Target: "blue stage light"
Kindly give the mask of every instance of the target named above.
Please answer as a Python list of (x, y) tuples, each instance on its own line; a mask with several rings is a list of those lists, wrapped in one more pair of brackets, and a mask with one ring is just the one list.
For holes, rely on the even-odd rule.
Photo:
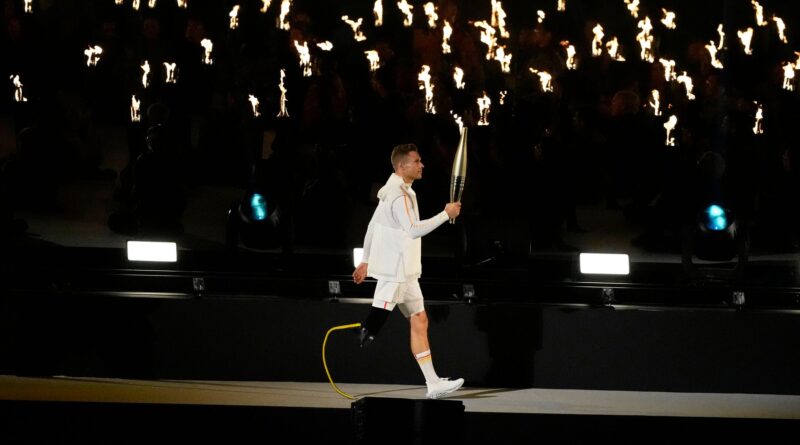
[(726, 210), (716, 204), (711, 204), (703, 211), (703, 224), (706, 229), (713, 231), (721, 231), (726, 230), (729, 226), (729, 219)]
[(267, 202), (266, 198), (262, 195), (258, 193), (252, 193), (249, 202), (250, 212), (250, 216), (252, 220), (257, 221), (262, 221), (266, 219), (269, 215), (267, 206)]

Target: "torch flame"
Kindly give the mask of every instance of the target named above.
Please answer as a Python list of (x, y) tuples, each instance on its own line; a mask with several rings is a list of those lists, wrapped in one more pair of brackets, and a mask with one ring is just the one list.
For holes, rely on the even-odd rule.
[(309, 50), (306, 41), (301, 46), (296, 39), (294, 45), (298, 53), (300, 66), (303, 70), (303, 77), (309, 77), (312, 75), (311, 62)]
[(277, 117), (289, 117), (288, 111), (286, 109), (286, 104), (287, 100), (286, 95), (287, 90), (284, 85), (285, 74), (285, 70), (281, 68), (280, 73), (280, 77), (279, 88), (281, 93), (280, 100), (280, 110)]
[(666, 81), (671, 81), (676, 79), (675, 67), (676, 63), (674, 60), (670, 60), (662, 58), (658, 60), (664, 68), (664, 76)]
[(425, 91), (425, 112), (431, 114), (436, 114), (435, 105), (434, 107), (433, 98), (434, 100), (433, 91), (434, 87), (431, 83), (430, 67), (427, 65), (423, 65), (421, 71), (418, 76), (418, 80), (420, 83), (419, 89)]
[(324, 41), (326, 42), (317, 43), (317, 46), (323, 51), (331, 51), (333, 47), (332, 43), (329, 41)]
[(176, 83), (176, 62), (171, 63), (165, 62), (163, 64), (165, 67), (165, 83)]
[(145, 60), (143, 65), (141, 65), (141, 69), (143, 70), (142, 81), (143, 88), (147, 88), (149, 85), (149, 81), (148, 77), (150, 72), (150, 68), (149, 61)]
[(291, 4), (291, 0), (282, 0), (281, 4), (280, 11), (277, 23), (278, 28), (284, 30), (290, 30), (290, 25), (286, 19), (290, 10)]
[(444, 24), (442, 29), (443, 33), (442, 52), (444, 54), (451, 54), (451, 48), (449, 44), (449, 40), (452, 34), (453, 29), (447, 20), (444, 20)]
[(453, 117), (455, 122), (459, 128), (459, 132), (460, 134), (464, 127), (463, 122), (461, 117), (456, 114), (452, 109), (450, 112)]
[(576, 54), (576, 50), (574, 46), (569, 43), (569, 41), (562, 41), (560, 46), (564, 47), (567, 53), (566, 66), (568, 70), (575, 70), (577, 67), (577, 63), (575, 58)]
[(203, 63), (210, 65), (214, 63), (211, 57), (211, 53), (213, 48), (213, 44), (211, 40), (206, 38), (201, 41), (200, 44), (204, 49), (204, 54)]
[(546, 16), (545, 12), (541, 10), (537, 10), (537, 14), (538, 18), (537, 19), (537, 23), (543, 23), (546, 17)]
[(557, 11), (560, 12), (564, 12), (566, 9), (566, 1), (564, 0), (558, 0), (557, 3)]
[(354, 37), (356, 41), (363, 41), (367, 39), (360, 29), (363, 19), (359, 17), (357, 21), (350, 20), (348, 16), (342, 16), (342, 20), (348, 24), (352, 29), (354, 33)]
[(504, 104), (504, 101), (507, 94), (507, 92), (506, 90), (502, 90), (500, 91), (499, 92), (499, 104), (502, 105)]
[(271, 4), (271, 0), (262, 0), (262, 7), (260, 8), (260, 12), (262, 13), (266, 13), (268, 9)]
[(669, 29), (676, 29), (675, 17), (676, 19), (676, 13), (672, 11), (669, 11), (663, 8), (662, 9), (664, 16), (661, 21), (664, 26)]
[(794, 91), (793, 80), (795, 77), (795, 71), (796, 65), (791, 62), (787, 62), (783, 67), (784, 71), (783, 88), (788, 91)]
[(423, 5), (424, 12), (428, 18), (428, 25), (430, 29), (434, 29), (436, 26), (436, 22), (438, 19), (438, 15), (436, 12), (436, 7), (431, 1)]
[(779, 37), (780, 40), (784, 43), (788, 43), (788, 40), (785, 34), (786, 26), (784, 22), (781, 18), (777, 16), (773, 16), (773, 20), (776, 24)]
[(684, 83), (688, 100), (694, 100), (696, 96), (692, 93), (693, 89), (693, 82), (691, 78), (687, 74), (685, 70), (682, 75), (678, 76), (677, 79), (678, 83)]
[(27, 102), (27, 98), (24, 96), (22, 86), (23, 88), (23, 84), (21, 83), (19, 75), (11, 75), (10, 78), (15, 88), (14, 98), (16, 102)]
[(642, 30), (635, 39), (640, 42), (641, 50), (640, 56), (642, 60), (649, 62), (654, 62), (654, 56), (652, 52), (652, 44), (653, 38), (650, 32), (653, 28), (650, 19), (646, 16), (644, 20), (638, 22), (638, 28)]
[(744, 31), (736, 31), (739, 37), (744, 48), (745, 55), (752, 55), (752, 50), (750, 46), (753, 35), (753, 28), (749, 27)]
[(455, 84), (457, 89), (464, 89), (465, 87), (465, 83), (463, 80), (464, 72), (460, 67), (456, 66), (454, 69), (454, 78)]
[(24, 3), (24, 12), (27, 13), (32, 13), (32, 0), (25, 0)]
[(149, 0), (148, 3), (148, 7), (151, 8), (151, 9), (156, 7), (157, 0)]
[(410, 27), (413, 22), (413, 6), (409, 4), (406, 0), (402, 0), (397, 3), (397, 5), (400, 10), (405, 16), (404, 22), (403, 23), (405, 27)]
[(492, 58), (496, 44), (496, 40), (495, 36), (496, 30), (485, 21), (479, 21), (474, 23), (474, 26), (481, 28), (480, 40), (487, 45), (488, 48), (486, 56), (486, 60), (490, 60)]
[(140, 122), (141, 120), (140, 109), (141, 101), (137, 99), (135, 95), (132, 95), (131, 102), (130, 112), (131, 122)]
[(717, 58), (717, 54), (718, 50), (713, 41), (710, 41), (708, 45), (705, 45), (705, 47), (708, 51), (710, 55), (711, 59), (711, 65), (715, 68), (719, 69), (723, 69), (724, 67), (720, 60)]
[(543, 92), (553, 92), (552, 81), (552, 76), (548, 72), (544, 71), (539, 71), (532, 68), (528, 68), (530, 72), (538, 75), (542, 88)]
[(237, 29), (239, 24), (238, 19), (238, 14), (240, 7), (240, 5), (234, 5), (232, 9), (229, 14), (230, 19), (229, 24), (230, 29)]
[(595, 58), (602, 55), (603, 47), (602, 40), (604, 36), (603, 27), (598, 23), (593, 29), (594, 37), (592, 43), (592, 54)]
[(383, 23), (383, 9), (382, 0), (376, 0), (373, 7), (373, 13), (375, 21), (374, 24), (375, 27), (380, 27)]
[(478, 98), (477, 102), (479, 109), (479, 120), (477, 123), (478, 126), (485, 126), (489, 125), (488, 119), (488, 115), (490, 111), (491, 101), (484, 90), (483, 96)]
[(248, 101), (250, 102), (253, 114), (254, 119), (255, 118), (260, 116), (259, 108), (260, 104), (258, 98), (251, 94), (249, 94), (248, 97)]
[(187, 7), (187, 0), (177, 0), (177, 6), (180, 8), (186, 9)]
[(498, 28), (500, 32), (500, 36), (503, 38), (509, 38), (510, 34), (508, 32), (505, 28), (505, 22), (506, 14), (502, 7), (501, 1), (497, 0), (491, 0), (492, 11), (491, 20), (491, 26)]
[(380, 60), (378, 52), (375, 50), (368, 50), (364, 52), (370, 64), (370, 71), (375, 72), (379, 68), (379, 64)]
[(764, 18), (763, 8), (758, 1), (751, 0), (751, 4), (752, 4), (755, 12), (756, 20), (757, 25), (762, 27), (767, 25), (768, 23)]
[(631, 14), (634, 18), (638, 18), (639, 7), (639, 0), (624, 0), (624, 2), (628, 5), (627, 8), (629, 10)]
[(133, 0), (132, 5), (132, 9), (136, 10), (138, 11), (140, 7), (140, 0)]
[(667, 122), (663, 124), (663, 125), (666, 130), (666, 140), (665, 145), (670, 146), (675, 146), (675, 138), (671, 135), (676, 125), (678, 120), (676, 116), (672, 114)]
[(757, 111), (755, 117), (755, 121), (753, 129), (753, 133), (757, 135), (759, 134), (763, 134), (763, 128), (762, 123), (763, 117), (763, 107), (757, 102), (753, 102), (758, 106)]
[(651, 93), (652, 100), (649, 103), (653, 110), (653, 116), (659, 116), (662, 114), (660, 110), (660, 94), (658, 90), (654, 89)]
[(96, 45), (94, 47), (90, 47), (83, 52), (87, 57), (87, 66), (96, 66), (99, 60), (103, 50), (100, 46)]
[(124, 0), (115, 0), (115, 4), (118, 5), (122, 5), (124, 2)]
[(723, 50), (724, 48), (724, 43), (725, 33), (723, 28), (723, 24), (719, 24), (717, 28), (717, 30), (719, 37), (719, 42), (717, 46), (717, 50)]
[(512, 54), (505, 54), (505, 46), (501, 46), (496, 48), (495, 57), (494, 57), (500, 64), (502, 72), (506, 73), (510, 72), (510, 65), (512, 57)]
[(617, 38), (618, 37), (614, 37), (606, 43), (606, 47), (609, 55), (613, 60), (622, 62), (627, 60), (619, 53), (619, 44)]

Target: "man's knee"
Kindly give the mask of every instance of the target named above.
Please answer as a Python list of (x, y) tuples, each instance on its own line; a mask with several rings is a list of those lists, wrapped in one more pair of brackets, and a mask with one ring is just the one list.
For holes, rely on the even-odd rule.
[(428, 327), (428, 319), (427, 315), (425, 311), (421, 311), (411, 316), (410, 319), (411, 329), (415, 332), (419, 334), (426, 334)]

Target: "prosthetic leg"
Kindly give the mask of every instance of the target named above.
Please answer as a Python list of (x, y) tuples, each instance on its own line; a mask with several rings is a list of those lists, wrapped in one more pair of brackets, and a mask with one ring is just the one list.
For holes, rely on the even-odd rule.
[(391, 311), (383, 309), (377, 308), (373, 306), (370, 310), (365, 321), (361, 326), (359, 333), (359, 343), (361, 348), (368, 346), (376, 337), (387, 320)]

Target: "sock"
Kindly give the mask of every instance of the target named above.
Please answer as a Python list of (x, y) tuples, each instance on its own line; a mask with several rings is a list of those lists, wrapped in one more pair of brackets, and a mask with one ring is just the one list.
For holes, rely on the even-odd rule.
[(417, 362), (421, 369), (427, 383), (437, 382), (439, 378), (435, 371), (433, 364), (430, 350), (428, 350), (415, 355)]

